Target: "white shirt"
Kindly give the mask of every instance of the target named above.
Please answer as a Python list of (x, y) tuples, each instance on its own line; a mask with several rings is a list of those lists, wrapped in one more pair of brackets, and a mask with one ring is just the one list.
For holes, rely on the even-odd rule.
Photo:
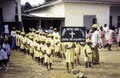
[(103, 29), (106, 33), (109, 32), (109, 27), (103, 27)]
[(9, 33), (9, 30), (8, 25), (6, 25), (4, 26), (5, 30), (4, 32), (7, 34)]
[(51, 53), (51, 47), (46, 47), (46, 53), (50, 55)]
[(119, 27), (118, 33), (118, 37), (120, 37), (120, 29)]
[(99, 31), (96, 30), (92, 35), (91, 39), (92, 45), (92, 47), (95, 47), (99, 42), (100, 44), (100, 35)]
[(16, 33), (15, 31), (11, 31), (11, 36), (15, 37)]
[(8, 59), (7, 54), (2, 48), (0, 51), (0, 60)]
[(55, 35), (59, 36), (59, 33), (57, 32), (53, 32), (53, 35)]
[(53, 32), (54, 40), (55, 38), (56, 37), (60, 36), (58, 32)]
[(43, 32), (43, 30), (42, 29), (38, 29), (39, 32)]

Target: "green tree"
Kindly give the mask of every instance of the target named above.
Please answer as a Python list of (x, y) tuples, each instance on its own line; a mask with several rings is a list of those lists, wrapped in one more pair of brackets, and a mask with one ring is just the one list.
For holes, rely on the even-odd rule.
[(56, 1), (54, 0), (45, 0), (45, 2)]
[(24, 10), (27, 10), (32, 8), (32, 5), (28, 2), (26, 2), (24, 8)]

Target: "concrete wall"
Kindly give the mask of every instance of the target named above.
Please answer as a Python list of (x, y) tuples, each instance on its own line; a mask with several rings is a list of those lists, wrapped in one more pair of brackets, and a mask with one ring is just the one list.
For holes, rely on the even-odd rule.
[(14, 0), (3, 0), (1, 1), (0, 2), (0, 6), (3, 10), (3, 21), (6, 22), (15, 22), (15, 4)]
[(118, 16), (120, 16), (120, 7), (112, 6), (110, 8), (110, 16), (112, 16), (112, 24), (113, 26), (117, 26), (118, 20)]
[(110, 10), (110, 6), (109, 5), (95, 4), (88, 4), (74, 3), (65, 3), (65, 17), (66, 17), (65, 21), (65, 25), (68, 26), (84, 26), (84, 22), (83, 19), (84, 21), (83, 16), (86, 15), (96, 15), (97, 21), (100, 26), (104, 26), (102, 25), (107, 24), (109, 25), (109, 20)]
[(65, 17), (64, 4), (60, 3), (60, 4), (55, 5), (43, 8), (30, 13), (32, 15), (34, 15), (44, 17)]

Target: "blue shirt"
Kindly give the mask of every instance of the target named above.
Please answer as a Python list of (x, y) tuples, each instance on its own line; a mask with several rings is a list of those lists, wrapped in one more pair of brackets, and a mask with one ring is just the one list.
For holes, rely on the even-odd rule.
[(3, 42), (3, 48), (5, 48), (7, 55), (10, 55), (10, 45), (8, 44), (4, 44)]
[(0, 60), (8, 59), (7, 54), (2, 48), (0, 51)]

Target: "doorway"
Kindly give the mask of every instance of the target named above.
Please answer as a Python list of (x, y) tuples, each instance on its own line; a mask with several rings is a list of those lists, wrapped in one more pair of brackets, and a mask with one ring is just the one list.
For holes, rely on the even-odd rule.
[(2, 8), (0, 6), (0, 33), (4, 32), (3, 31), (3, 17)]
[(89, 30), (93, 24), (97, 24), (97, 22), (96, 15), (84, 15), (84, 26), (85, 26), (87, 30)]
[(65, 20), (61, 19), (53, 19), (51, 20), (47, 19), (43, 19), (45, 20), (41, 20), (41, 27), (47, 29), (49, 29), (52, 25), (53, 28), (57, 28), (58, 31), (60, 31), (60, 27), (63, 26), (64, 23), (62, 22)]

